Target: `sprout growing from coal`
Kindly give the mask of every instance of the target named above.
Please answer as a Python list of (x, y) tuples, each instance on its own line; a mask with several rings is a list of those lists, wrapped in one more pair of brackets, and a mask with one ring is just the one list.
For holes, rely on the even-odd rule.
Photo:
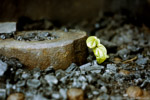
[(100, 45), (100, 41), (97, 37), (93, 36), (92, 36), (88, 37), (88, 39), (86, 41), (87, 46), (91, 49), (93, 50), (94, 54), (96, 57), (96, 59), (99, 65), (100, 64), (102, 63), (108, 58), (110, 57), (107, 55), (107, 51), (105, 47), (101, 44)]

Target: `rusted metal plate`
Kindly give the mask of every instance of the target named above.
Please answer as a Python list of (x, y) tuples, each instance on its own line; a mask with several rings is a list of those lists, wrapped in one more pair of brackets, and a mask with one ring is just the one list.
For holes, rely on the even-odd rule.
[(26, 31), (18, 32), (18, 34), (27, 34), (31, 32), (50, 32), (59, 37), (59, 38), (53, 40), (37, 41), (19, 41), (12, 39), (0, 40), (0, 54), (4, 55), (8, 57), (15, 57), (19, 59), (27, 68), (32, 69), (36, 67), (43, 69), (47, 68), (49, 66), (53, 66), (55, 70), (56, 69), (66, 69), (72, 62), (76, 63), (80, 65), (82, 64), (86, 61), (87, 51), (87, 50), (85, 42), (87, 37), (86, 33), (82, 31), (73, 31), (65, 32), (61, 31), (57, 30), (59, 31)]

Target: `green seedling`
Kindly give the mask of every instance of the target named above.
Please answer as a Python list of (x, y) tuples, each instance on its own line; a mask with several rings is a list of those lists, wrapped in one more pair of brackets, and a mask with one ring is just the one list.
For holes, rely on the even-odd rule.
[(92, 36), (88, 37), (88, 39), (86, 41), (87, 46), (91, 49), (93, 50), (94, 54), (96, 57), (96, 59), (99, 65), (100, 64), (102, 63), (108, 58), (110, 57), (107, 55), (107, 50), (101, 43), (100, 45), (100, 41), (97, 37), (93, 36)]

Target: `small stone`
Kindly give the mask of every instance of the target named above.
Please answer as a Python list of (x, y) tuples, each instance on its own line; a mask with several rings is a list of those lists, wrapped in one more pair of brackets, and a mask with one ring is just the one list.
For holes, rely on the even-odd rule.
[(4, 61), (3, 63), (0, 59), (0, 76), (4, 76), (3, 75), (7, 69), (7, 65)]
[(84, 70), (88, 67), (91, 66), (91, 63), (88, 63), (80, 66), (80, 70)]
[(52, 96), (54, 99), (60, 99), (60, 94), (58, 93), (53, 93)]
[(35, 72), (37, 73), (34, 73), (33, 77), (34, 75), (34, 78), (38, 79), (41, 75), (41, 73), (39, 72)]
[(67, 91), (67, 95), (69, 100), (84, 100), (84, 93), (82, 89), (72, 88)]
[(131, 73), (127, 70), (123, 70), (123, 69), (119, 71), (119, 74), (125, 75), (129, 75)]
[(61, 69), (57, 70), (56, 70), (55, 74), (57, 78), (58, 79), (59, 79), (65, 76), (65, 71), (64, 71)]
[(74, 71), (72, 70), (76, 70), (77, 66), (75, 63), (73, 63), (66, 69), (66, 73), (67, 71), (68, 73)]
[(55, 72), (54, 68), (51, 66), (47, 67), (44, 71), (46, 72), (46, 74)]
[(124, 60), (128, 59), (127, 55), (131, 52), (127, 49), (125, 48), (120, 50), (116, 53)]
[(25, 81), (23, 79), (22, 81), (18, 81), (16, 84), (17, 87), (21, 87), (25, 86)]
[(142, 88), (146, 87), (149, 83), (149, 80), (144, 80), (144, 82), (139, 86)]
[(91, 73), (97, 73), (97, 74), (101, 72), (101, 70), (92, 70)]
[(23, 72), (22, 77), (24, 79), (28, 79), (30, 76), (30, 74), (25, 72)]
[(122, 100), (123, 99), (122, 96), (118, 95), (113, 95), (115, 96), (111, 96), (110, 99), (111, 100)]
[(47, 81), (49, 85), (56, 84), (58, 83), (58, 81), (56, 77), (52, 75), (49, 74), (45, 76), (45, 80)]
[(79, 76), (78, 80), (82, 82), (85, 81), (87, 81), (87, 79), (83, 76)]
[(12, 93), (14, 94), (10, 94), (7, 99), (8, 100), (25, 100), (25, 97), (23, 93)]
[(103, 94), (102, 95), (101, 94), (99, 98), (101, 99), (99, 100), (109, 100), (109, 95), (107, 94)]
[(16, 75), (19, 75), (23, 73), (23, 69), (19, 69), (16, 71)]
[(6, 90), (4, 89), (0, 89), (0, 100), (5, 100), (6, 98)]
[(92, 95), (99, 95), (99, 93), (100, 92), (96, 91), (91, 92), (94, 94)]
[(143, 100), (150, 100), (150, 92), (145, 90), (143, 92), (143, 97), (142, 95), (140, 99)]
[(29, 87), (38, 88), (41, 84), (41, 82), (39, 80), (35, 79), (29, 79), (27, 80), (27, 84)]
[(102, 92), (107, 93), (107, 90), (106, 86), (102, 86), (100, 89)]
[(135, 62), (139, 65), (144, 65), (148, 62), (148, 58), (138, 58)]
[(82, 90), (85, 90), (88, 85), (88, 83), (84, 82), (82, 82), (82, 88), (81, 86)]
[(80, 88), (82, 85), (82, 83), (78, 80), (74, 78), (73, 81), (72, 86), (78, 88)]
[(127, 93), (129, 97), (131, 97), (135, 98), (139, 97), (143, 95), (143, 93), (142, 89), (137, 86), (131, 86), (127, 88), (126, 95)]
[(32, 100), (48, 100), (42, 96), (43, 95), (37, 94), (39, 95), (34, 95)]
[(67, 99), (67, 90), (65, 89), (60, 89), (59, 92), (63, 99)]
[(116, 63), (116, 64), (121, 62), (121, 59), (117, 57), (115, 58), (114, 59), (114, 63)]
[(113, 73), (115, 73), (117, 69), (116, 66), (116, 64), (107, 64), (107, 70), (108, 70)]
[(91, 83), (93, 79), (94, 78), (90, 75), (86, 75), (86, 77), (89, 83)]
[(80, 76), (81, 72), (79, 71), (75, 71), (75, 76)]
[(0, 23), (0, 33), (9, 33), (17, 31), (16, 30), (16, 22), (3, 22), (5, 23)]
[(68, 78), (68, 76), (65, 76), (61, 78), (60, 81), (65, 84)]

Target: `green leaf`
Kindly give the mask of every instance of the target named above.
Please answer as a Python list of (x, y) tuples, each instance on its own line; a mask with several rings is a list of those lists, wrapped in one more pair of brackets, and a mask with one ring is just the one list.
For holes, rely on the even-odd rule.
[(104, 62), (108, 57), (109, 59), (109, 56), (107, 54), (107, 49), (105, 47), (105, 45), (104, 47), (101, 43), (100, 45), (100, 41), (97, 37), (93, 36), (90, 36), (86, 41), (86, 43), (89, 48), (93, 49), (94, 54), (96, 57), (97, 62), (100, 64)]
[(96, 47), (97, 47), (98, 44), (100, 44), (100, 40), (96, 37), (94, 36), (90, 36), (86, 41), (87, 46), (92, 49)]

